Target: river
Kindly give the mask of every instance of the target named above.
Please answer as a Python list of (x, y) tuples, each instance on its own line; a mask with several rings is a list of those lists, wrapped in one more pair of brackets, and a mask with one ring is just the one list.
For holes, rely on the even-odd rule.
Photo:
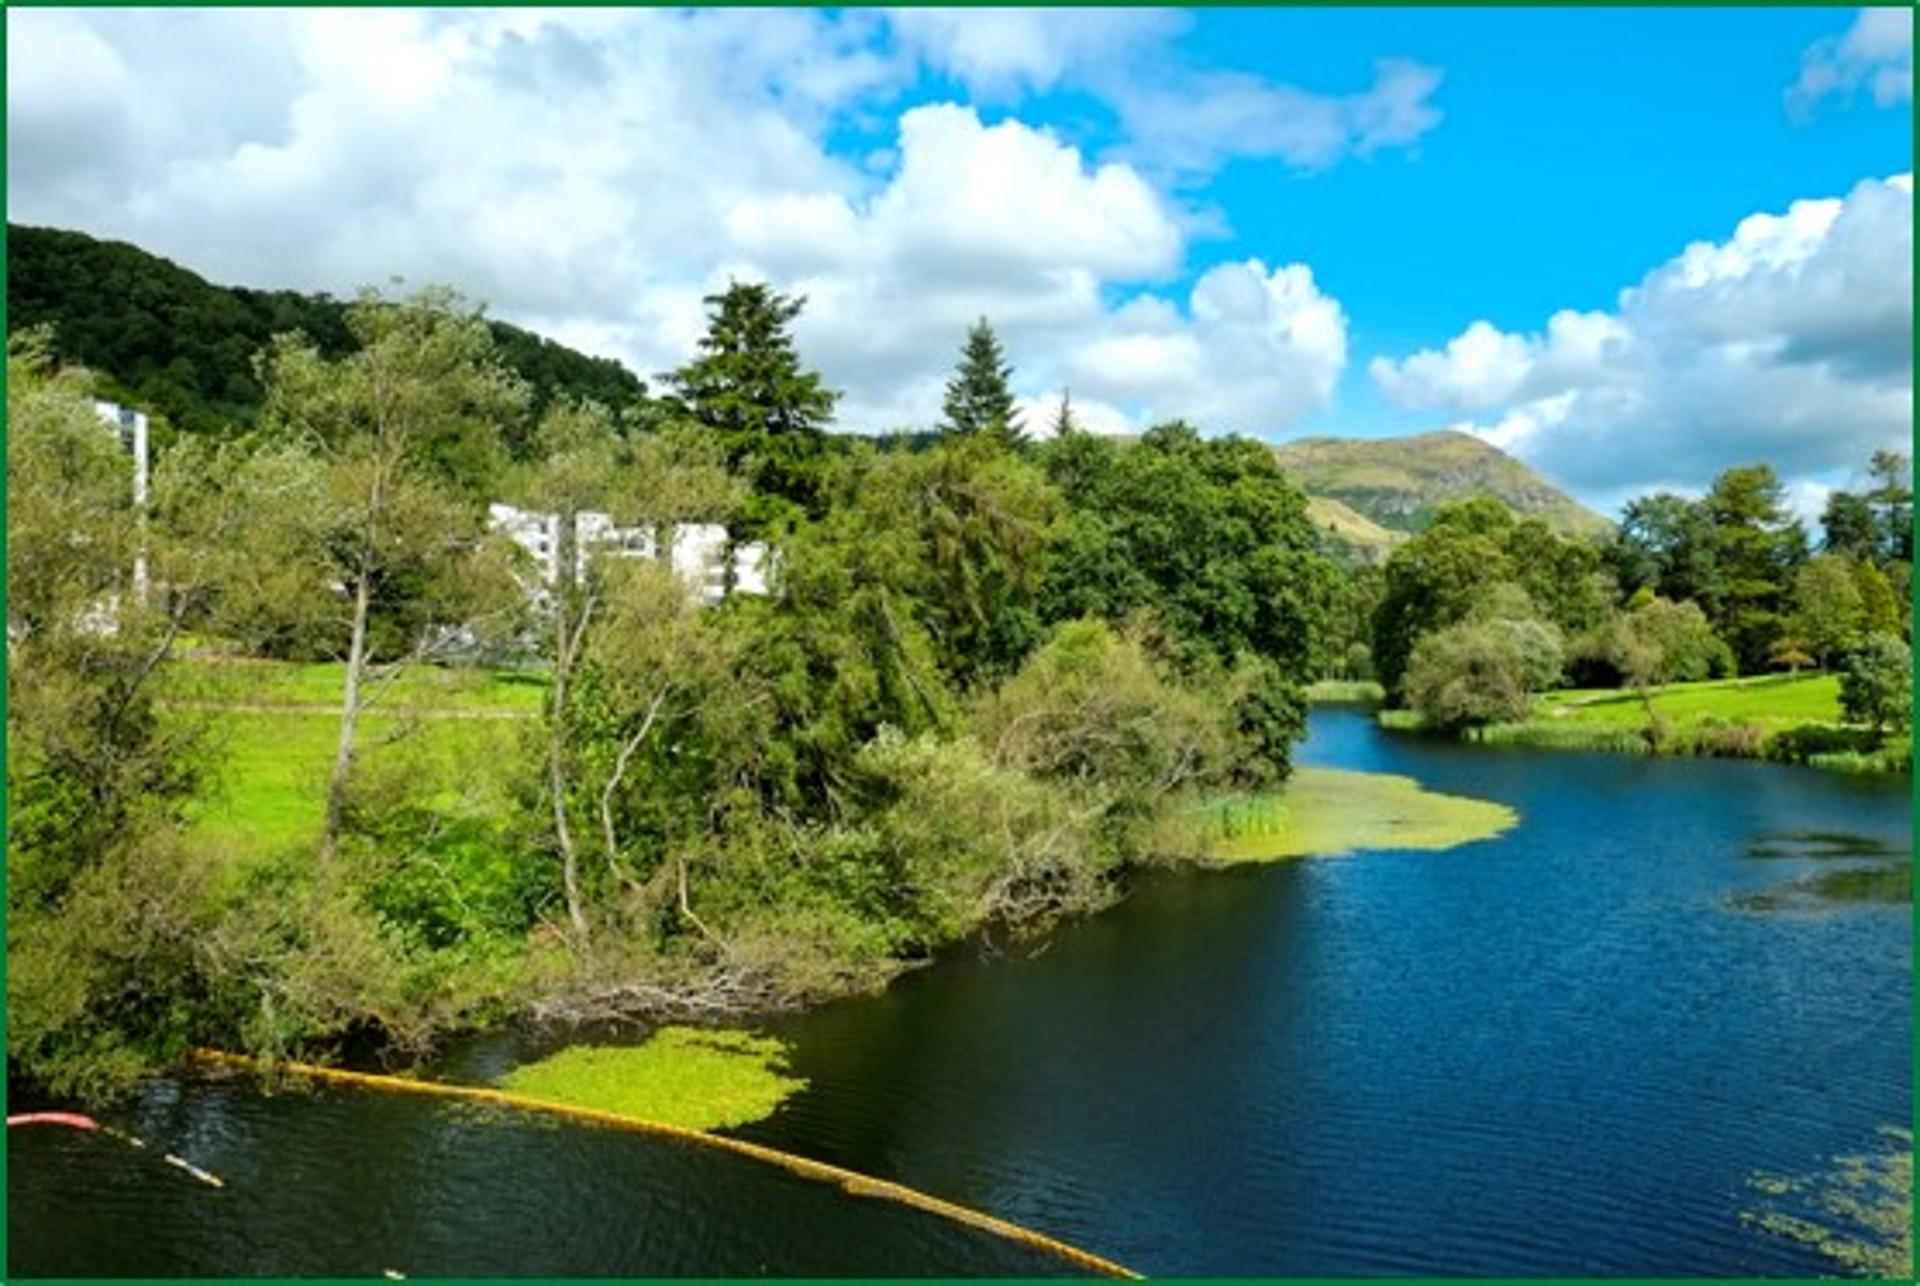
[[(1911, 1119), (1911, 919), (1905, 903), (1749, 911), (1738, 900), (1818, 868), (1819, 860), (1750, 856), (1828, 834), (1907, 851), (1911, 783), (1752, 763), (1496, 750), (1380, 732), (1361, 711), (1317, 710), (1303, 762), (1410, 775), (1432, 788), (1511, 804), (1522, 822), (1504, 836), (1441, 853), (1382, 853), (1142, 878), (1121, 905), (1008, 955), (962, 954), (886, 990), (763, 1024), (788, 1040), (810, 1087), (742, 1136), (904, 1183), (1021, 1222), (1153, 1275), (1815, 1275), (1834, 1268), (1814, 1252), (1743, 1221), (1755, 1173), (1810, 1175)], [(165, 1081), (115, 1120), (151, 1141), (147, 1152), (67, 1130), (13, 1130), (9, 1142), (9, 1266), (13, 1275), (234, 1274), (1036, 1274), (1059, 1266), (988, 1237), (730, 1157), (639, 1137), (355, 1090), (267, 1098), (239, 1084)], [(536, 1036), (490, 1035), (448, 1052), (442, 1075), (485, 1080), (538, 1046)], [(161, 1149), (181, 1154), (226, 1178), (216, 1190), (158, 1162)]]

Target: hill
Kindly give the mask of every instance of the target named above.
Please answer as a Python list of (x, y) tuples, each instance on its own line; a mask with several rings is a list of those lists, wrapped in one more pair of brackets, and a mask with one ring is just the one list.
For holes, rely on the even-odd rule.
[(1601, 536), (1612, 526), (1504, 452), (1470, 435), (1451, 429), (1407, 437), (1374, 439), (1308, 438), (1276, 445), (1275, 458), (1313, 500), (1309, 513), (1320, 527), (1362, 557), (1378, 561), (1392, 544), (1425, 527), (1440, 504), (1489, 494), (1523, 516), (1539, 516), (1560, 533)]
[[(221, 286), (138, 247), (69, 231), (8, 224), (8, 328), (51, 325), (58, 357), (90, 368), (102, 378), (102, 394), (155, 410), (177, 432), (216, 433), (253, 421), (264, 395), (253, 368), (253, 357), (277, 332), (302, 331), (330, 357), (347, 351), (346, 302), (328, 296)], [(615, 360), (590, 357), (502, 321), (490, 325), (504, 360), (533, 386), (536, 408), (562, 392), (620, 407), (645, 395), (645, 383)]]

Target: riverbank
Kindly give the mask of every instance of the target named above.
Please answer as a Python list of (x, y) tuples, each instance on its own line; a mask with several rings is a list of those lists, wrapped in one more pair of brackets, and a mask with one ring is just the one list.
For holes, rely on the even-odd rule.
[[(546, 691), (541, 677), (519, 673), (420, 667), (405, 673), (363, 718), (364, 746), (356, 769), (375, 796), (389, 788), (432, 806), (436, 824), (354, 847), (349, 877), (406, 916), (430, 901), (458, 908), (440, 940), (409, 944), (397, 978), (327, 969), (323, 1012), (392, 1014), (378, 1026), (401, 1052), (517, 1018), (562, 1025), (636, 1019), (650, 1023), (734, 1021), (883, 989), (904, 971), (1004, 930), (993, 923), (967, 923), (905, 955), (881, 943), (850, 953), (830, 924), (815, 943), (768, 932), (679, 937), (665, 944), (642, 935), (609, 933), (578, 943), (557, 930), (516, 931), (516, 891), (543, 860), (516, 819), (525, 811), (527, 747)], [(268, 880), (296, 889), (321, 881), (311, 865), (337, 733), (339, 666), (202, 658), (179, 662), (167, 675), (162, 709), (207, 731), (210, 774), (188, 814), (188, 840), (218, 885), (242, 890)], [(1097, 891), (1018, 931), (1037, 936), (1055, 919), (1099, 912), (1120, 894), (1137, 867), (1278, 860), (1375, 848), (1440, 849), (1497, 833), (1513, 824), (1514, 814), (1496, 805), (1428, 792), (1407, 778), (1304, 768), (1279, 792), (1174, 804), (1137, 855), (1106, 872)], [(242, 1046), (294, 1058), (335, 1049), (342, 1032), (283, 1024), (269, 1043)], [(1347, 685), (1335, 694), (1322, 686), (1315, 699), (1366, 700), (1372, 685)], [(241, 1033), (209, 1029), (196, 1039), (230, 1045)], [(424, 1008), (405, 999), (426, 986), (439, 998)]]
[[(1464, 729), (1459, 738), (1480, 745), (1687, 757), (1740, 758), (1858, 773), (1911, 772), (1911, 737), (1907, 734), (1882, 734), (1843, 721), (1835, 675), (1813, 674), (1769, 676), (1669, 685), (1645, 696), (1631, 690), (1573, 689), (1544, 693), (1536, 700), (1533, 718)], [(1426, 723), (1415, 711), (1383, 710), (1377, 716), (1382, 727), (1397, 731), (1428, 731)]]

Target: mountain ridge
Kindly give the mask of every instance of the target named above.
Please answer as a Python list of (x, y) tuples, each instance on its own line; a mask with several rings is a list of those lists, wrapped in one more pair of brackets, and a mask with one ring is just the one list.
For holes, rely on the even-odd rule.
[(1310, 516), (1334, 544), (1362, 561), (1380, 561), (1396, 545), (1425, 528), (1441, 505), (1484, 495), (1496, 499), (1522, 517), (1539, 517), (1563, 535), (1598, 537), (1612, 530), (1612, 524), (1500, 449), (1459, 430), (1444, 429), (1390, 438), (1352, 438), (1318, 435), (1272, 445), (1277, 463), (1311, 497)]

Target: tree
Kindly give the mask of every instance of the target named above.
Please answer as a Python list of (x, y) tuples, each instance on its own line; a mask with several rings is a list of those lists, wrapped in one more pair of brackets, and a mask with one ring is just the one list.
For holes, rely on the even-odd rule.
[(1895, 635), (1874, 634), (1849, 659), (1841, 678), (1841, 703), (1847, 718), (1851, 721), (1870, 724), (1877, 732), (1906, 729), (1912, 719), (1912, 657), (1908, 645)]
[(1813, 664), (1828, 668), (1861, 642), (1867, 627), (1865, 606), (1853, 565), (1841, 556), (1827, 554), (1811, 559), (1795, 573), (1793, 584), (1793, 611), (1787, 626), (1795, 642), (1802, 643)]
[(1869, 501), (1862, 495), (1837, 490), (1829, 494), (1821, 519), (1823, 532), (1822, 548), (1826, 553), (1844, 556), (1856, 560), (1874, 560), (1880, 557), (1883, 544), (1879, 519)]
[[(526, 386), (498, 364), (485, 323), (446, 292), (429, 291), (399, 304), (365, 293), (347, 317), (360, 348), (340, 359), (329, 359), (297, 337), (281, 337), (265, 359), (267, 424), (276, 435), (311, 449), (325, 490), (316, 506), (288, 512), (312, 565), (344, 588), (345, 668), (339, 735), (329, 783), (320, 851), (323, 861), (334, 856), (344, 827), (360, 717), (388, 683), (413, 662), (460, 645), (489, 612), (504, 613), (520, 601), (506, 577), (506, 550), (486, 534), (483, 509), (461, 489), (496, 473), (501, 426), (525, 412)], [(390, 609), (403, 617), (407, 636), (383, 656), (375, 641), (375, 625)]]
[[(1864, 633), (1883, 633), (1898, 636), (1904, 635), (1908, 625), (1906, 614), (1901, 611), (1899, 599), (1886, 573), (1870, 562), (1855, 562), (1852, 567), (1853, 580), (1859, 595)], [(1893, 564), (1895, 568), (1906, 564)]]
[(9, 339), (7, 464), (8, 688), (8, 858), (10, 907), (52, 907), (94, 864), (125, 851), (175, 814), (196, 781), (192, 729), (160, 718), (152, 689), (181, 627), (181, 600), (164, 581), (145, 602), (131, 591), (135, 553), (146, 542), (132, 501), (132, 469), (114, 436), (94, 413), (86, 371), (54, 367), (43, 334), (30, 332)]
[(1632, 500), (1625, 504), (1616, 538), (1608, 552), (1621, 588), (1629, 592), (1644, 588), (1675, 601), (1693, 600), (1712, 618), (1719, 609), (1721, 590), (1712, 534), (1712, 519), (1705, 506), (1670, 493), (1658, 493)]
[(1084, 431), (1073, 415), (1070, 389), (1063, 390), (1060, 403), (1051, 427), (1051, 436), (1056, 439), (1067, 437)]
[[(552, 678), (546, 710), (545, 789), (570, 927), (582, 942), (590, 935), (573, 803), (582, 790), (582, 729), (573, 709), (574, 686), (584, 664), (594, 661), (632, 686), (632, 667), (608, 667), (607, 657), (630, 658), (638, 641), (657, 639), (662, 621), (677, 622), (686, 616), (688, 593), (609, 571), (607, 549), (580, 546), (583, 513), (602, 513), (620, 528), (652, 523), (659, 554), (670, 559), (673, 522), (726, 517), (735, 502), (734, 487), (710, 436), (681, 427), (621, 440), (609, 411), (595, 404), (562, 402), (547, 412), (537, 432), (542, 459), (528, 471), (522, 486), (527, 503), (553, 516), (556, 533), (555, 575), (547, 607), (545, 654)], [(673, 685), (645, 682), (638, 732), (625, 733), (614, 759), (619, 766), (598, 803), (609, 871), (619, 871), (620, 856), (606, 794), (618, 790), (634, 754), (657, 725)], [(623, 633), (622, 647), (599, 642), (606, 629)], [(658, 664), (670, 670), (674, 659), (662, 649)], [(624, 591), (609, 600), (609, 581)], [(670, 562), (659, 573), (672, 580)], [(603, 678), (601, 702), (611, 691)], [(644, 619), (648, 607), (659, 620)]]
[(902, 529), (912, 542), (903, 585), (948, 677), (961, 690), (1011, 674), (1042, 636), (1038, 595), (1062, 507), (1059, 495), (1036, 466), (1021, 455), (1001, 450), (984, 435), (946, 438), (922, 453), (872, 456), (867, 467), (849, 469), (842, 482), (842, 505), (876, 530)]
[(1384, 587), (1373, 616), (1373, 660), (1382, 684), (1397, 695), (1415, 646), (1422, 635), (1465, 620), (1492, 585), (1513, 582), (1517, 573), (1507, 547), (1515, 523), (1509, 510), (1489, 497), (1441, 507), (1428, 529), (1393, 551), (1384, 567)]
[(1869, 474), (1875, 484), (1865, 497), (1873, 507), (1878, 520), (1880, 561), (1912, 562), (1912, 492), (1910, 458), (1904, 453), (1888, 450), (1874, 452), (1869, 464)]
[(1793, 574), (1805, 555), (1805, 533), (1785, 509), (1783, 488), (1772, 468), (1764, 464), (1732, 468), (1719, 475), (1702, 504), (1713, 525), (1714, 562), (1718, 576), (1718, 610), (1707, 607), (1717, 631), (1732, 647), (1744, 673), (1766, 668), (1772, 642), (1784, 629)]
[(1009, 383), (1012, 370), (987, 319), (982, 317), (967, 333), (955, 374), (946, 386), (942, 432), (966, 437), (981, 436), (1004, 446), (1013, 446), (1024, 440), (1020, 418)]
[(708, 329), (699, 342), (700, 354), (666, 377), (676, 411), (717, 434), (729, 468), (747, 478), (753, 493), (739, 521), (740, 535), (757, 537), (779, 523), (820, 512), (825, 429), (839, 395), (825, 386), (819, 374), (803, 369), (789, 329), (804, 306), (805, 298), (783, 296), (762, 283), (731, 282), (726, 291), (706, 297)]
[(1408, 704), (1434, 727), (1452, 730), (1494, 722), (1522, 720), (1530, 713), (1533, 695), (1557, 680), (1562, 656), (1559, 632), (1545, 621), (1497, 618), (1465, 621), (1423, 636), (1415, 646), (1406, 670), (1404, 685)]

